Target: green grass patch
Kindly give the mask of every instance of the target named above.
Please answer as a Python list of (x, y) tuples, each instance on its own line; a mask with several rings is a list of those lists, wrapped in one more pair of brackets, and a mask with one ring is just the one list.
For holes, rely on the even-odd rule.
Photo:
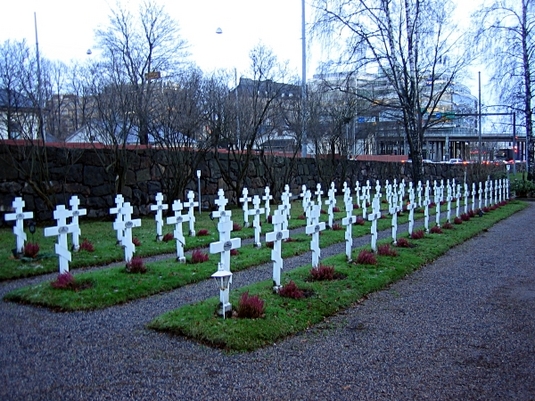
[[(275, 343), (285, 337), (302, 331), (322, 321), (327, 317), (359, 301), (364, 295), (381, 289), (435, 259), (457, 245), (489, 228), (499, 221), (524, 208), (525, 204), (516, 200), (481, 217), (476, 217), (440, 234), (427, 234), (421, 240), (409, 240), (414, 246), (410, 248), (397, 248), (398, 257), (377, 256), (378, 265), (360, 265), (347, 263), (343, 254), (322, 260), (322, 264), (335, 266), (336, 271), (347, 275), (344, 279), (331, 281), (313, 282), (309, 280), (310, 264), (283, 274), (285, 281), (293, 280), (300, 288), (309, 290), (314, 294), (309, 297), (297, 300), (280, 297), (272, 292), (272, 281), (268, 280), (231, 291), (231, 302), (235, 308), (240, 295), (247, 290), (250, 295), (257, 295), (265, 301), (265, 317), (255, 319), (219, 318), (215, 314), (220, 298), (214, 297), (198, 303), (181, 307), (160, 316), (152, 321), (148, 327), (160, 331), (168, 332), (188, 337), (204, 344), (233, 351), (249, 351)], [(358, 254), (361, 249), (354, 249), (354, 260)]]

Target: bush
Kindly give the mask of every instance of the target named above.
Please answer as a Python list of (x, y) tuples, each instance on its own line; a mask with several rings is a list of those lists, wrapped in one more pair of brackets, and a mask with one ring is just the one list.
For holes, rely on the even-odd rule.
[(333, 206), (333, 211), (334, 213), (338, 213), (340, 212), (340, 208), (336, 206), (334, 208)]
[(443, 229), (447, 229), (448, 230), (453, 229), (453, 225), (449, 222), (445, 222), (447, 223), (444, 223), (442, 227)]
[(333, 280), (334, 278), (334, 274), (335, 272), (334, 267), (330, 266), (320, 265), (316, 268), (311, 268), (310, 273), (312, 280), (317, 281), (324, 281)]
[(411, 246), (411, 245), (407, 239), (402, 237), (397, 240), (396, 246), (402, 248), (410, 248)]
[(141, 246), (141, 241), (136, 237), (135, 236), (132, 240), (132, 243), (136, 246)]
[(357, 258), (356, 262), (359, 264), (375, 265), (377, 264), (377, 260), (375, 255), (372, 251), (366, 250), (361, 250)]
[(415, 240), (424, 238), (424, 236), (425, 234), (423, 230), (416, 230), (418, 231), (413, 231), (411, 237), (412, 239), (416, 239)]
[(462, 214), (461, 215), (461, 220), (464, 221), (469, 221), (470, 219), (470, 218), (469, 214), (465, 213), (464, 213)]
[(458, 224), (456, 225), (462, 224), (463, 220), (459, 217), (455, 217), (454, 220), (454, 224)]
[(86, 239), (84, 239), (80, 245), (80, 250), (83, 250), (87, 252), (94, 252), (94, 247), (92, 243)]
[(382, 256), (387, 256), (394, 257), (398, 256), (397, 251), (396, 253), (395, 249), (391, 248), (390, 244), (382, 244), (378, 246), (378, 254)]
[(240, 231), (242, 230), (242, 226), (237, 223), (233, 223), (233, 230), (231, 231)]
[(338, 231), (339, 230), (343, 230), (344, 228), (341, 224), (337, 223), (334, 223), (332, 227), (332, 230)]
[(353, 209), (356, 210), (354, 209), (359, 209), (359, 205), (356, 203), (354, 204), (353, 205)]
[(209, 256), (208, 254), (203, 252), (199, 249), (192, 250), (191, 261), (194, 264), (201, 263), (205, 262), (209, 260)]
[(355, 225), (364, 225), (365, 223), (365, 221), (363, 217), (361, 216), (357, 216), (355, 221)]
[(74, 276), (69, 272), (64, 272), (66, 273), (58, 274), (58, 275), (55, 281), (51, 282), (51, 286), (56, 289), (74, 289), (76, 284)]
[(167, 233), (163, 236), (162, 241), (164, 242), (168, 242), (173, 240), (174, 238), (174, 237), (173, 233)]
[(129, 261), (126, 265), (126, 271), (130, 273), (140, 273), (142, 274), (147, 272), (147, 268), (144, 263), (143, 259), (140, 257), (133, 257), (130, 262)]
[(278, 292), (280, 296), (295, 299), (300, 299), (304, 297), (304, 292), (298, 288), (294, 281), (290, 281), (290, 282), (280, 288)]
[(442, 230), (440, 226), (436, 225), (434, 226), (430, 229), (430, 231), (431, 233), (436, 234), (442, 234)]
[(240, 298), (237, 309), (237, 316), (240, 318), (257, 318), (261, 317), (264, 313), (264, 300), (260, 299), (258, 295), (250, 296), (249, 295), (247, 290)]
[(531, 192), (535, 191), (535, 185), (532, 181), (528, 180), (523, 176), (522, 179), (515, 179), (510, 182), (510, 191), (514, 192), (517, 197), (524, 197), (528, 196)]
[(231, 249), (230, 251), (230, 255), (232, 256), (236, 256), (239, 255), (239, 251), (236, 249)]
[(206, 229), (201, 229), (197, 232), (197, 236), (207, 236), (209, 235), (209, 231)]
[(23, 251), (23, 255), (26, 257), (31, 258), (35, 258), (37, 255), (40, 249), (38, 243), (31, 243), (29, 242), (25, 244)]

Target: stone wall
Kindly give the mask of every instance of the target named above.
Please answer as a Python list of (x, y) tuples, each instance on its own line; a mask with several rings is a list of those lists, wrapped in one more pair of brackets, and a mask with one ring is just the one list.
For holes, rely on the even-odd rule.
[[(35, 220), (47, 220), (52, 218), (52, 211), (56, 204), (67, 204), (71, 195), (79, 195), (81, 206), (88, 210), (88, 216), (94, 218), (105, 218), (109, 216), (109, 209), (114, 206), (114, 200), (118, 187), (127, 200), (132, 203), (136, 215), (148, 214), (156, 193), (162, 191), (167, 197), (165, 176), (170, 170), (164, 150), (145, 149), (135, 148), (124, 152), (122, 161), (126, 166), (122, 185), (110, 161), (117, 160), (112, 149), (72, 148), (48, 146), (45, 155), (42, 148), (1, 144), (0, 149), (0, 206), (1, 224), (5, 224), (3, 214), (11, 209), (11, 203), (16, 196), (22, 196), (26, 203), (26, 209), (34, 212)], [(261, 194), (266, 185), (270, 186), (274, 199), (279, 199), (285, 184), (290, 185), (290, 190), (296, 197), (301, 191), (301, 186), (305, 185), (312, 190), (319, 181), (326, 192), (329, 185), (334, 181), (339, 192), (343, 181), (354, 183), (358, 180), (363, 185), (366, 181), (402, 179), (411, 180), (411, 163), (316, 159), (310, 158), (296, 160), (294, 165), (288, 157), (262, 158), (254, 156), (241, 185), (249, 189), (250, 194)], [(207, 209), (212, 207), (219, 188), (223, 188), (230, 203), (236, 204), (239, 196), (232, 191), (223, 178), (237, 179), (240, 170), (238, 162), (227, 154), (217, 154), (222, 161), (217, 164), (213, 153), (206, 153), (195, 167), (184, 162), (179, 171), (184, 184), (181, 201), (189, 189), (198, 192), (196, 170), (201, 170), (202, 208)], [(427, 164), (425, 168), (426, 178), (431, 180), (451, 179), (477, 181), (490, 174), (494, 176), (504, 171), (503, 166)], [(227, 174), (222, 173), (221, 168), (228, 168)], [(172, 203), (173, 199), (168, 199), (168, 203)]]

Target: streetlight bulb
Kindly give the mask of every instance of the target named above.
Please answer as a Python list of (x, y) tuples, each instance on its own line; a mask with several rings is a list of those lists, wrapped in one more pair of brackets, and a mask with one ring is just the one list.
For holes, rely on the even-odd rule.
[(218, 35), (223, 33), (222, 29), (219, 27), (216, 29), (216, 34), (218, 34)]

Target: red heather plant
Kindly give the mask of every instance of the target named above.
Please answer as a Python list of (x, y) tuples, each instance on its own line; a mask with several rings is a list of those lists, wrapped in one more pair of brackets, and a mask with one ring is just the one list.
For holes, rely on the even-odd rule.
[(466, 213), (462, 213), (464, 214), (461, 214), (461, 220), (464, 221), (468, 221), (470, 220), (470, 216)]
[(443, 224), (442, 228), (445, 229), (449, 229), (447, 230), (453, 229), (453, 225), (449, 222), (447, 222)]
[(317, 281), (324, 281), (333, 280), (334, 278), (334, 271), (335, 273), (334, 267), (330, 266), (320, 265), (316, 268), (311, 268), (310, 273), (312, 280)]
[(301, 220), (305, 220), (305, 216), (302, 214), (298, 216), (298, 219)]
[(205, 262), (209, 260), (209, 256), (208, 254), (203, 252), (199, 249), (192, 250), (191, 261), (194, 264), (201, 263)]
[(398, 254), (395, 249), (391, 248), (390, 244), (382, 244), (378, 246), (378, 254), (382, 256), (396, 257)]
[(198, 229), (197, 236), (207, 236), (209, 235), (209, 231), (206, 229), (200, 229), (199, 231)]
[(270, 242), (266, 242), (266, 247), (272, 249), (274, 248), (274, 242), (272, 241), (268, 241)]
[(483, 210), (484, 213), (488, 213), (491, 209), (488, 207), (484, 207)]
[(69, 272), (65, 272), (65, 273), (58, 274), (58, 275), (55, 281), (51, 282), (51, 286), (56, 289), (74, 289), (76, 285), (75, 279), (73, 275)]
[(459, 217), (455, 217), (454, 220), (454, 224), (458, 224), (456, 225), (462, 224), (463, 220)]
[(147, 269), (142, 258), (140, 257), (133, 257), (130, 262), (129, 261), (126, 265), (126, 271), (130, 273), (140, 273), (142, 274), (147, 272)]
[(340, 212), (340, 208), (336, 206), (334, 207), (333, 208), (333, 212), (337, 213)]
[(173, 240), (174, 238), (174, 237), (173, 233), (167, 233), (163, 236), (162, 241), (164, 242), (168, 242)]
[(136, 237), (135, 236), (132, 240), (132, 243), (136, 246), (141, 246), (141, 241)]
[(25, 244), (23, 251), (23, 255), (26, 257), (31, 258), (35, 258), (37, 255), (40, 249), (38, 243), (31, 243), (29, 242)]
[(341, 224), (337, 223), (334, 223), (332, 227), (332, 230), (336, 230), (335, 231), (339, 230), (343, 230), (344, 228)]
[(298, 288), (294, 281), (290, 281), (290, 282), (280, 288), (278, 293), (280, 296), (295, 299), (300, 299), (304, 297), (304, 292)]
[(327, 214), (327, 211), (323, 209), (321, 209), (320, 212), (320, 214)]
[(264, 300), (260, 299), (258, 295), (249, 296), (248, 290), (241, 295), (238, 305), (237, 310), (237, 316), (240, 318), (257, 318), (261, 317), (264, 313)]
[(377, 264), (377, 260), (375, 255), (372, 251), (366, 250), (361, 250), (357, 258), (356, 262), (359, 264), (375, 265)]
[(242, 230), (242, 226), (237, 223), (233, 223), (233, 230), (231, 231), (240, 231)]
[(407, 239), (402, 237), (397, 240), (396, 245), (397, 247), (406, 248), (410, 248), (411, 245)]
[(239, 251), (236, 249), (231, 249), (230, 251), (230, 255), (232, 256), (236, 256), (239, 255)]
[(468, 213), (468, 215), (471, 219), (472, 218), (476, 216), (476, 212), (477, 213), (479, 213), (480, 209), (477, 210), (477, 212), (475, 210), (471, 209)]
[(434, 226), (430, 229), (430, 233), (437, 234), (442, 234), (442, 230), (440, 226)]
[(364, 225), (365, 223), (365, 221), (363, 217), (359, 216), (357, 216), (355, 221), (355, 225)]
[(80, 250), (82, 250), (88, 252), (94, 252), (94, 246), (89, 240), (85, 239), (84, 239), (80, 245)]
[(354, 209), (359, 209), (359, 205), (355, 203), (354, 205), (353, 203), (353, 209), (356, 210)]
[(272, 222), (272, 215), (268, 215), (267, 221), (270, 225)]
[(416, 240), (424, 238), (425, 233), (424, 232), (423, 230), (415, 230), (417, 231), (413, 231), (411, 235), (411, 238)]

